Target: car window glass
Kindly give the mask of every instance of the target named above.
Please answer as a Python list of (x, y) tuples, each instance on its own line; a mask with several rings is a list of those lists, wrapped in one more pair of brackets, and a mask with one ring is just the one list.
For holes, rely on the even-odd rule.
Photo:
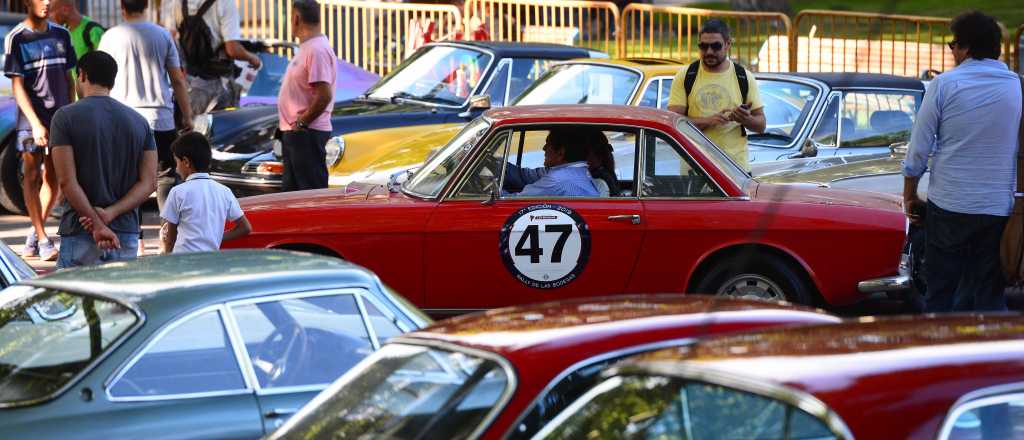
[(536, 81), (514, 102), (518, 105), (567, 104), (606, 104), (627, 105), (637, 84), (641, 79), (641, 75), (634, 71), (614, 66), (608, 66), (584, 64), (564, 64), (553, 67), (540, 79)]
[(515, 58), (513, 60), (511, 76), (509, 83), (508, 98), (510, 102), (517, 98), (549, 69), (553, 61), (545, 59)]
[(113, 301), (75, 294), (20, 285), (15, 285), (0, 292), (0, 404), (27, 402), (49, 396), (67, 385), (89, 365), (107, 351), (115, 341), (128, 333), (138, 321), (138, 317), (128, 308)]
[(372, 302), (364, 299), (363, 303), (369, 318), (370, 323), (374, 330), (378, 340), (382, 344), (391, 338), (402, 334), (403, 332), (394, 321), (381, 312)]
[(245, 384), (219, 312), (214, 309), (191, 317), (160, 336), (111, 388), (111, 395), (117, 397), (163, 396), (245, 389)]
[(461, 187), (456, 193), (455, 198), (467, 198), (472, 199), (489, 197), (493, 185), (497, 185), (497, 177), (501, 172), (501, 164), (504, 157), (507, 140), (509, 135), (508, 130), (496, 134), (488, 143), (484, 151), (475, 164), (470, 173), (466, 174)]
[(513, 430), (509, 430), (506, 440), (529, 439), (546, 424), (569, 405), (599, 381), (601, 372), (610, 364), (621, 359), (617, 357), (581, 367), (571, 372), (561, 379), (533, 404)]
[(644, 91), (640, 100), (637, 105), (643, 107), (649, 107), (654, 108), (658, 107), (659, 99), (659, 80), (649, 81)]
[(1020, 438), (1024, 430), (1024, 394), (991, 397), (991, 403), (976, 407), (958, 415), (944, 439), (955, 440), (990, 439), (1011, 439)]
[(688, 156), (678, 145), (659, 134), (648, 133), (647, 141), (644, 181), (642, 183), (642, 196), (647, 197), (719, 197), (723, 195), (709, 178), (699, 169), (694, 166), (692, 161)]
[(491, 97), (491, 107), (498, 107), (503, 106), (506, 100), (506, 90), (508, 83), (508, 76), (510, 68), (510, 62), (502, 62), (499, 66), (498, 70), (496, 70), (487, 89), (483, 94)]
[(427, 197), (434, 197), (438, 195), (462, 164), (473, 152), (477, 142), (486, 133), (490, 124), (487, 118), (481, 117), (469, 123), (444, 147), (436, 154), (432, 155), (406, 182), (403, 187), (408, 192), (418, 196)]
[(835, 147), (837, 139), (839, 126), (838, 113), (839, 106), (841, 99), (837, 96), (832, 96), (829, 100), (816, 128), (811, 138), (821, 146)]
[(261, 389), (330, 383), (366, 356), (372, 352), (372, 345), (361, 314), (352, 295), (340, 294), (289, 299), (251, 304), (235, 305), (231, 307)]
[(397, 69), (388, 74), (368, 92), (371, 97), (379, 99), (406, 98), (447, 105), (461, 105), (478, 85), (483, 72), (491, 61), (491, 55), (475, 49), (442, 45), (424, 47), (417, 51), (400, 65)]
[(584, 405), (575, 407), (575, 412), (563, 415), (542, 433), (544, 438), (613, 438), (711, 440), (761, 439), (765, 440), (806, 439), (824, 440), (836, 438), (823, 422), (786, 403), (766, 397), (722, 386), (700, 382), (693, 382), (659, 376), (626, 376), (611, 378), (593, 388), (582, 398)]
[(841, 112), (840, 127), (841, 132), (840, 137), (841, 147), (888, 147), (893, 143), (908, 141), (912, 127), (918, 99), (921, 94), (909, 93), (853, 92), (844, 94)]
[(762, 133), (748, 133), (749, 141), (760, 145), (782, 147), (790, 145), (799, 135), (804, 126), (811, 117), (813, 108), (818, 96), (818, 89), (812, 86), (795, 82), (766, 79), (762, 79), (757, 82), (764, 106), (763, 109), (766, 121), (766, 130)]
[(661, 79), (660, 84), (658, 103), (657, 107), (660, 109), (667, 109), (671, 89), (672, 79)]
[[(599, 193), (599, 197), (624, 197), (633, 196), (635, 160), (637, 148), (637, 135), (630, 129), (620, 129), (612, 127), (578, 126), (579, 136), (585, 139), (584, 145), (587, 151), (588, 171)], [(544, 147), (550, 130), (547, 126), (541, 129), (517, 130), (512, 134), (503, 183), (503, 191), (509, 196), (514, 196), (530, 184), (537, 181), (546, 175), (549, 169), (544, 167), (545, 159)]]

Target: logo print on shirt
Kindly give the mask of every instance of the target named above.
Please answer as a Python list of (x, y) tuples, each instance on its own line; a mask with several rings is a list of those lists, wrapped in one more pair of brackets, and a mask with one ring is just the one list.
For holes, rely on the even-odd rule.
[(719, 84), (709, 84), (700, 88), (697, 96), (701, 105), (709, 114), (718, 112), (728, 107), (729, 97), (729, 91)]

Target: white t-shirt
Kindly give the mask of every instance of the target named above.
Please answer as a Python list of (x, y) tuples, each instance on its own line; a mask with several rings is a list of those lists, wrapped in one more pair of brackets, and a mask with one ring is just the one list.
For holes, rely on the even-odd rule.
[(207, 173), (194, 173), (188, 177), (186, 181), (172, 188), (164, 205), (161, 217), (168, 222), (177, 225), (177, 237), (172, 253), (202, 252), (219, 250), (224, 233), (226, 220), (236, 221), (243, 216), (238, 201), (227, 187), (211, 179)]
[(141, 21), (142, 22), (125, 22), (106, 31), (98, 46), (98, 50), (106, 52), (114, 58), (118, 66), (118, 70), (110, 96), (140, 113), (147, 121), (153, 131), (165, 131), (174, 130), (173, 107), (171, 99), (171, 89), (167, 72), (172, 69), (178, 69), (181, 65), (174, 41), (167, 30), (153, 23)]
[[(212, 38), (212, 48), (216, 51), (223, 41), (236, 41), (241, 39), (240, 19), (235, 0), (216, 0), (203, 17), (211, 32)], [(164, 0), (161, 5), (161, 14), (163, 25), (169, 29), (177, 29), (182, 20), (181, 0)], [(188, 0), (189, 16), (197, 13), (204, 0)]]

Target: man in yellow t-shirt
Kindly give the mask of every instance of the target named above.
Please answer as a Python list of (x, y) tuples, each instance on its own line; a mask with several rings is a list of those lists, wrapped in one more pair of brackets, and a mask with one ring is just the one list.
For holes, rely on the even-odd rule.
[[(746, 131), (763, 132), (767, 126), (757, 83), (750, 72), (729, 60), (728, 55), (731, 44), (728, 25), (717, 19), (710, 19), (703, 24), (699, 36), (700, 60), (677, 74), (672, 84), (668, 106), (669, 110), (688, 117), (711, 140), (725, 151), (743, 168), (749, 170), (749, 166)], [(742, 81), (746, 82), (745, 87), (741, 88)], [(746, 100), (743, 96), (746, 88)]]

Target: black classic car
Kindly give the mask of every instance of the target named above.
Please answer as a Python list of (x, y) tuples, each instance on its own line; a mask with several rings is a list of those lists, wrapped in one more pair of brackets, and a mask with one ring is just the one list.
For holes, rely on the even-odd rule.
[[(368, 153), (347, 151), (339, 135), (367, 130), (447, 123), (464, 123), (476, 117), (486, 108), (501, 106), (509, 102), (541, 75), (554, 61), (580, 58), (605, 56), (588, 49), (551, 44), (469, 41), (430, 43), (421, 48), (361, 96), (355, 99), (335, 103), (332, 119), (333, 137), (327, 146), (327, 165), (330, 169), (345, 155), (350, 156)], [(266, 105), (214, 113), (196, 126), (209, 137), (214, 150), (210, 176), (228, 186), (239, 196), (279, 191), (281, 180), (280, 143), (277, 139), (278, 119), (276, 106)]]

